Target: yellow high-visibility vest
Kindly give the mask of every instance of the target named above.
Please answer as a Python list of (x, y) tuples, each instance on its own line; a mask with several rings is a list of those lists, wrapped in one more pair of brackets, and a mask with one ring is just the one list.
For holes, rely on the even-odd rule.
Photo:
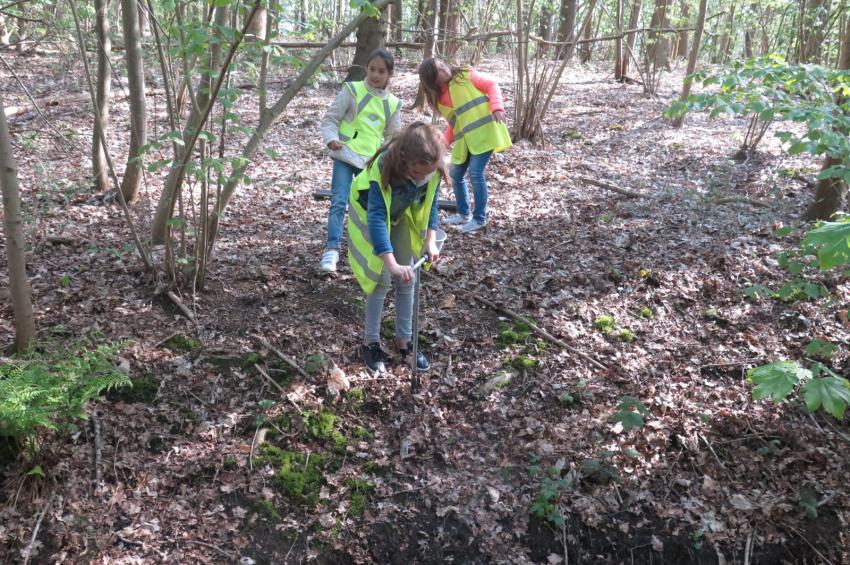
[(513, 145), (505, 123), (497, 122), (490, 111), (489, 97), (472, 85), (470, 71), (463, 71), (449, 83), (449, 91), (453, 107), (438, 104), (438, 110), (454, 129), (454, 145), (451, 156), (452, 163), (461, 164), (466, 161), (469, 153), (476, 155), (490, 151), (499, 152)]
[[(362, 192), (366, 201), (371, 181), (380, 184), (386, 211), (386, 219), (388, 232), (392, 229), (390, 215), (392, 194), (390, 186), (381, 186), (381, 172), (378, 158), (366, 169), (356, 176), (352, 183), (349, 198), (349, 208), (348, 231), (349, 242), (347, 256), (354, 275), (364, 292), (369, 295), (375, 290), (384, 266), (383, 258), (375, 254), (368, 227), (367, 210), (360, 204), (360, 196)], [(410, 240), (414, 257), (420, 254), (424, 243), (423, 236), (427, 229), (431, 210), (440, 182), (440, 176), (438, 172), (428, 181), (424, 201), (412, 203), (396, 223), (403, 222), (409, 231)]]
[(400, 105), (399, 99), (391, 94), (388, 94), (386, 99), (382, 99), (369, 92), (364, 81), (346, 82), (345, 87), (349, 89), (356, 102), (357, 112), (355, 118), (350, 122), (344, 120), (340, 122), (338, 133), (341, 142), (360, 155), (371, 156), (380, 148), (386, 126), (393, 114), (399, 111)]

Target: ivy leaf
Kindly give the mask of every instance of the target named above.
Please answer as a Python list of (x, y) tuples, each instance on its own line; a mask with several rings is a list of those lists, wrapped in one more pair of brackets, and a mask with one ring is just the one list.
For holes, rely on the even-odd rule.
[(812, 412), (821, 407), (837, 419), (842, 419), (850, 399), (850, 383), (844, 378), (831, 376), (823, 378), (813, 379), (804, 385), (804, 395), (808, 410)]
[(786, 398), (801, 380), (808, 380), (812, 378), (811, 371), (802, 367), (793, 361), (781, 361), (748, 370), (748, 380), (757, 385), (753, 390), (752, 395), (754, 401), (769, 397), (776, 403)]

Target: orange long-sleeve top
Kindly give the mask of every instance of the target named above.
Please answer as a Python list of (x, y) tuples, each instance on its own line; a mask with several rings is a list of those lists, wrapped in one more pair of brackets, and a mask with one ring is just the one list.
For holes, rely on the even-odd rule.
[[(491, 113), (504, 110), (500, 89), (496, 81), (480, 73), (473, 69), (470, 69), (470, 80), (473, 86), (488, 97)], [(452, 100), (447, 86), (440, 91), (438, 103), (445, 106), (453, 107)], [(444, 132), (444, 136), (447, 144), (451, 145), (454, 140), (453, 127), (449, 124)]]

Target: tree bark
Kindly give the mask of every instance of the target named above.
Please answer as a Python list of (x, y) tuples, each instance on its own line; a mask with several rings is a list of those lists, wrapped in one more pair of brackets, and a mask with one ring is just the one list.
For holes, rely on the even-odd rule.
[(3, 200), (5, 241), (10, 290), (10, 296), (14, 319), (15, 333), (14, 347), (17, 352), (25, 352), (36, 338), (35, 320), (31, 300), (31, 290), (26, 271), (26, 244), (23, 232), (23, 220), (21, 210), (20, 194), (17, 177), (17, 167), (12, 152), (9, 132), (4, 109), (2, 85), (0, 83), (0, 185)]
[[(827, 220), (841, 208), (845, 197), (846, 185), (841, 179), (832, 178), (818, 180), (815, 189), (814, 199), (804, 214), (804, 218), (808, 220)], [(842, 31), (839, 66), (840, 70), (850, 70), (850, 18)], [(834, 157), (826, 157), (821, 168), (821, 172), (841, 163), (842, 159)]]
[[(686, 30), (682, 30), (679, 34), (678, 42), (676, 52), (676, 57), (683, 59), (689, 59), (689, 32)], [(690, 17), (689, 6), (686, 0), (680, 0), (680, 16), (682, 25), (681, 27), (685, 28), (689, 27), (689, 19)]]
[[(647, 47), (647, 61), (656, 68), (665, 68), (669, 69), (669, 40), (666, 35), (657, 31), (652, 31), (648, 33)], [(651, 21), (650, 27), (654, 29), (661, 29), (669, 26), (668, 21), (668, 14), (669, 0), (656, 0), (655, 5), (655, 9)]]
[[(424, 24), (423, 33), (425, 33), (425, 39), (423, 51), (423, 60), (434, 57), (438, 36), (439, 0), (430, 0), (428, 8), (430, 10), (427, 15), (427, 18)], [(423, 109), (426, 103), (425, 93), (420, 83), (417, 94), (413, 107), (417, 109)]]
[(142, 169), (139, 151), (146, 143), (146, 109), (144, 73), (142, 55), (141, 38), (135, 0), (121, 0), (122, 12), (122, 22), (125, 46), (125, 54), (128, 76), (129, 100), (131, 124), (131, 134), (128, 158), (121, 186), (122, 193), (127, 202), (133, 202), (137, 200), (142, 176)]
[[(626, 35), (626, 48), (624, 52), (622, 67), (622, 75), (625, 77), (628, 73), (628, 69), (634, 52), (636, 40), (636, 33), (633, 32)], [(642, 4), (642, 0), (633, 0), (632, 7), (627, 28), (628, 30), (636, 29), (640, 16)]]
[(98, 121), (100, 128), (94, 127), (92, 138), (92, 153), (93, 187), (96, 192), (105, 192), (109, 186), (108, 166), (100, 136), (102, 131), (104, 136), (108, 130), (111, 86), (111, 73), (109, 57), (111, 50), (111, 44), (108, 8), (108, 0), (95, 0), (96, 19), (95, 30), (98, 42), (97, 57), (98, 62), (97, 69), (96, 95), (99, 112), (95, 111), (94, 119)]
[[(589, 0), (587, 11), (582, 28), (582, 32), (581, 35), (584, 40), (588, 40), (592, 38), (593, 22), (593, 14), (598, 0)], [(590, 61), (593, 44), (590, 42), (586, 42), (581, 44), (580, 53), (580, 61), (583, 63), (587, 63)]]
[(368, 17), (358, 26), (356, 34), (357, 42), (353, 59), (347, 75), (344, 81), (356, 81), (363, 80), (366, 76), (366, 67), (369, 55), (376, 49), (384, 46), (384, 42), (386, 23), (385, 19), (386, 13), (386, 9), (381, 9), (379, 17)]
[(623, 64), (622, 41), (622, 32), (623, 0), (616, 0), (615, 11), (615, 31), (618, 37), (615, 41), (614, 48), (614, 77), (616, 81), (621, 82), (623, 81)]
[(460, 21), (460, 6), (458, 0), (440, 0), (440, 19), (442, 31), (440, 45), (440, 52), (442, 56), (449, 61), (453, 60), (460, 47), (460, 41), (458, 41)]
[[(687, 100), (691, 89), (692, 81), (686, 77), (695, 71), (705, 24), (707, 5), (707, 0), (700, 0), (696, 26), (694, 33), (692, 46), (688, 61), (685, 79), (680, 97), (681, 102)], [(680, 128), (684, 122), (685, 114), (675, 118), (673, 124), (675, 128)]]
[[(560, 42), (569, 42), (574, 40), (577, 12), (577, 0), (562, 0), (560, 8), (560, 21), (556, 39)], [(559, 48), (558, 54), (558, 58), (570, 60), (575, 49), (575, 45), (565, 45)]]
[(389, 7), (389, 13), (391, 25), (391, 30), (390, 35), (393, 41), (402, 42), (403, 9), (402, 0), (395, 0)]

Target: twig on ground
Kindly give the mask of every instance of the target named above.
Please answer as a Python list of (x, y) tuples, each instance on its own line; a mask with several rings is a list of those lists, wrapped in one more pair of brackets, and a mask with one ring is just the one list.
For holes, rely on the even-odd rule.
[(284, 354), (272, 345), (264, 338), (255, 334), (249, 334), (249, 336), (257, 340), (265, 347), (274, 353), (288, 365), (298, 372), (304, 379), (309, 379), (309, 375), (292, 359)]
[(837, 428), (835, 426), (831, 421), (827, 420), (826, 420), (828, 425), (829, 425), (836, 434), (843, 440), (849, 444), (850, 444), (850, 437), (845, 434), (842, 432)]
[(263, 377), (270, 383), (271, 383), (285, 398), (287, 394), (285, 390), (273, 379), (257, 364), (254, 364), (254, 367), (262, 377)]
[(788, 525), (787, 527), (793, 532), (809, 546), (827, 565), (833, 565), (833, 563), (822, 554), (814, 545), (809, 542), (807, 538), (803, 536), (801, 532), (792, 526)]
[(52, 491), (40, 513), (36, 523), (34, 527), (30, 542), (29, 543), (23, 552), (23, 565), (27, 565), (31, 556), (31, 553), (35, 544), (43, 519), (53, 502), (55, 495), (55, 490)]
[(721, 468), (725, 471), (725, 466), (717, 454), (712, 446), (704, 435), (698, 434), (699, 438), (703, 440), (703, 441), (710, 451)]
[(183, 303), (180, 299), (174, 292), (169, 290), (165, 293), (171, 301), (175, 304), (188, 319), (194, 323), (196, 323), (196, 319), (194, 315)]
[(528, 326), (537, 333), (549, 341), (578, 356), (589, 362), (601, 370), (609, 370), (607, 367), (587, 354), (571, 346), (542, 329), (527, 318), (501, 305), (495, 303), (479, 296), (475, 293), (466, 290), (426, 271), (426, 276), (438, 281), (460, 292), (465, 292), (476, 300), (500, 313), (507, 315), (516, 321), (520, 321)]
[(189, 540), (181, 540), (186, 543), (190, 543), (200, 545), (214, 550), (232, 560), (237, 558), (239, 554), (235, 555), (232, 553), (214, 545), (198, 540), (187, 539)]
[(91, 413), (91, 422), (94, 439), (92, 446), (93, 454), (93, 463), (94, 467), (93, 472), (93, 490), (96, 491), (100, 488), (102, 480), (102, 472), (101, 470), (102, 454), (101, 421), (96, 413)]
[(436, 484), (439, 482), (439, 479), (435, 479), (422, 485), (405, 489), (391, 493), (382, 498), (391, 498), (401, 494), (418, 491), (427, 488)]
[(614, 185), (588, 177), (583, 176), (579, 176), (578, 179), (583, 182), (618, 193), (622, 195), (634, 198), (643, 198), (648, 196), (642, 193), (636, 192), (618, 187)]
[(711, 200), (713, 204), (719, 205), (731, 203), (743, 203), (752, 205), (757, 207), (770, 208), (771, 204), (761, 200), (751, 198), (743, 197), (725, 197), (727, 198), (722, 198)]

